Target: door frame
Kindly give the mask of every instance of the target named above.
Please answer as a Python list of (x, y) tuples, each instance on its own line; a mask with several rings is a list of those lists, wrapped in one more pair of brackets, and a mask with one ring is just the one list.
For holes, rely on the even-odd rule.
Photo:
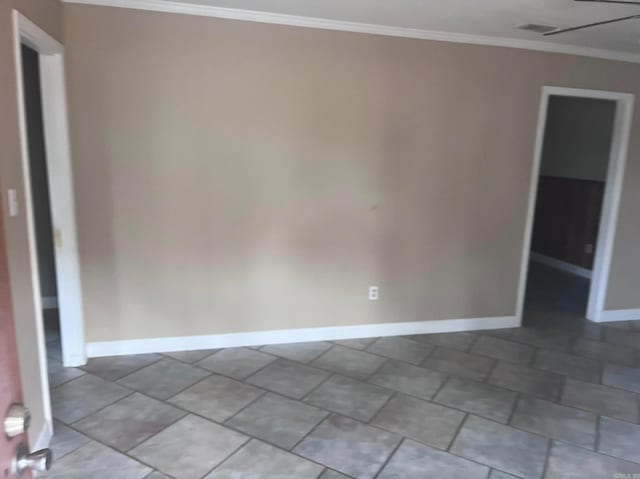
[(16, 73), (22, 171), (24, 192), (24, 209), (27, 224), (34, 308), (39, 338), (40, 362), (43, 372), (47, 370), (41, 294), (32, 199), (27, 131), (24, 97), (21, 44), (25, 44), (38, 52), (39, 61), (46, 158), (53, 229), (62, 357), (64, 366), (79, 366), (86, 363), (86, 352), (82, 298), (74, 200), (71, 155), (67, 112), (63, 45), (49, 35), (17, 10), (13, 10), (13, 42)]
[(526, 286), (529, 264), (534, 218), (549, 100), (550, 96), (563, 96), (611, 100), (616, 102), (612, 140), (597, 240), (586, 316), (590, 320), (596, 322), (604, 321), (604, 310), (614, 242), (618, 218), (618, 213), (627, 158), (634, 103), (634, 94), (607, 91), (548, 86), (544, 86), (541, 94), (531, 176), (522, 260), (517, 303), (517, 317), (522, 325)]

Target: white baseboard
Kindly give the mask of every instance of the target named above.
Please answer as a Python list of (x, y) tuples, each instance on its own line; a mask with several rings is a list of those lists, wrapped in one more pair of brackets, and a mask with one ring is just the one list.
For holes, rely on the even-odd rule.
[(521, 321), (515, 316), (424, 321), (315, 328), (264, 331), (243, 333), (157, 338), (98, 342), (88, 342), (87, 347), (87, 357), (96, 357), (209, 349), (327, 340), (336, 340), (375, 337), (452, 332), (518, 327)]
[(41, 298), (41, 304), (43, 309), (54, 309), (58, 308), (58, 301), (57, 297), (45, 297)]
[(592, 277), (592, 270), (587, 269), (561, 260), (534, 252), (531, 252), (530, 257), (531, 260), (566, 272), (586, 278), (591, 279)]
[(606, 310), (601, 312), (598, 318), (596, 318), (596, 322), (612, 322), (619, 321), (640, 320), (640, 309), (624, 309), (620, 310)]

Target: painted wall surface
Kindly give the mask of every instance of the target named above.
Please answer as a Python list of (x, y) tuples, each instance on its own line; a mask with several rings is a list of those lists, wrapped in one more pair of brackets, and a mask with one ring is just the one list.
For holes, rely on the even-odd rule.
[[(11, 13), (14, 7), (59, 41), (62, 37), (62, 7), (58, 0), (0, 0), (0, 146), (0, 181), (4, 200), (8, 188), (17, 188), (22, 208), (24, 203), (23, 173), (21, 165), (17, 108), (15, 60), (13, 52), (13, 31)], [(48, 373), (40, 367), (37, 352), (36, 319), (33, 301), (32, 274), (29, 259), (27, 236), (27, 227), (23, 209), (18, 217), (9, 218), (6, 201), (2, 201), (3, 214), (7, 244), (14, 316), (16, 320), (16, 332), (19, 348), (19, 356), (25, 400), (32, 413), (31, 442), (35, 441), (45, 422), (45, 406), (42, 402), (43, 395), (42, 384), (43, 376)]]
[[(102, 7), (66, 4), (64, 16), (75, 180), (87, 341), (97, 341), (389, 322), (506, 316), (515, 313), (533, 150), (541, 87), (550, 85), (640, 93), (640, 65), (524, 50), (434, 42)], [(639, 284), (640, 255), (624, 256), (640, 237), (636, 215), (640, 177), (638, 109), (636, 115), (607, 307), (638, 308), (637, 295), (615, 292), (626, 280)], [(380, 301), (367, 301), (368, 286), (380, 286)]]
[(587, 180), (602, 181), (606, 180), (613, 131), (616, 103), (612, 101), (584, 98), (554, 96), (550, 98), (545, 132), (543, 153), (541, 167), (541, 175)]

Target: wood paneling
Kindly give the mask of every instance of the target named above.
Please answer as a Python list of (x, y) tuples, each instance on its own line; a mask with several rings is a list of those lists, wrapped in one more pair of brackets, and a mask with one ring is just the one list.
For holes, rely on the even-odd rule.
[[(538, 189), (532, 245), (532, 251), (589, 269), (592, 268), (600, 218), (605, 182), (546, 176), (541, 176)], [(592, 251), (588, 251), (588, 244), (593, 245)]]

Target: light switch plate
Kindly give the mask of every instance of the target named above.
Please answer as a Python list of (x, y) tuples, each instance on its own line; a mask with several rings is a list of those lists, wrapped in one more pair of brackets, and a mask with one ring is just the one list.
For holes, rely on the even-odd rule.
[(17, 193), (17, 189), (8, 189), (8, 203), (9, 215), (12, 217), (16, 217), (19, 213)]

